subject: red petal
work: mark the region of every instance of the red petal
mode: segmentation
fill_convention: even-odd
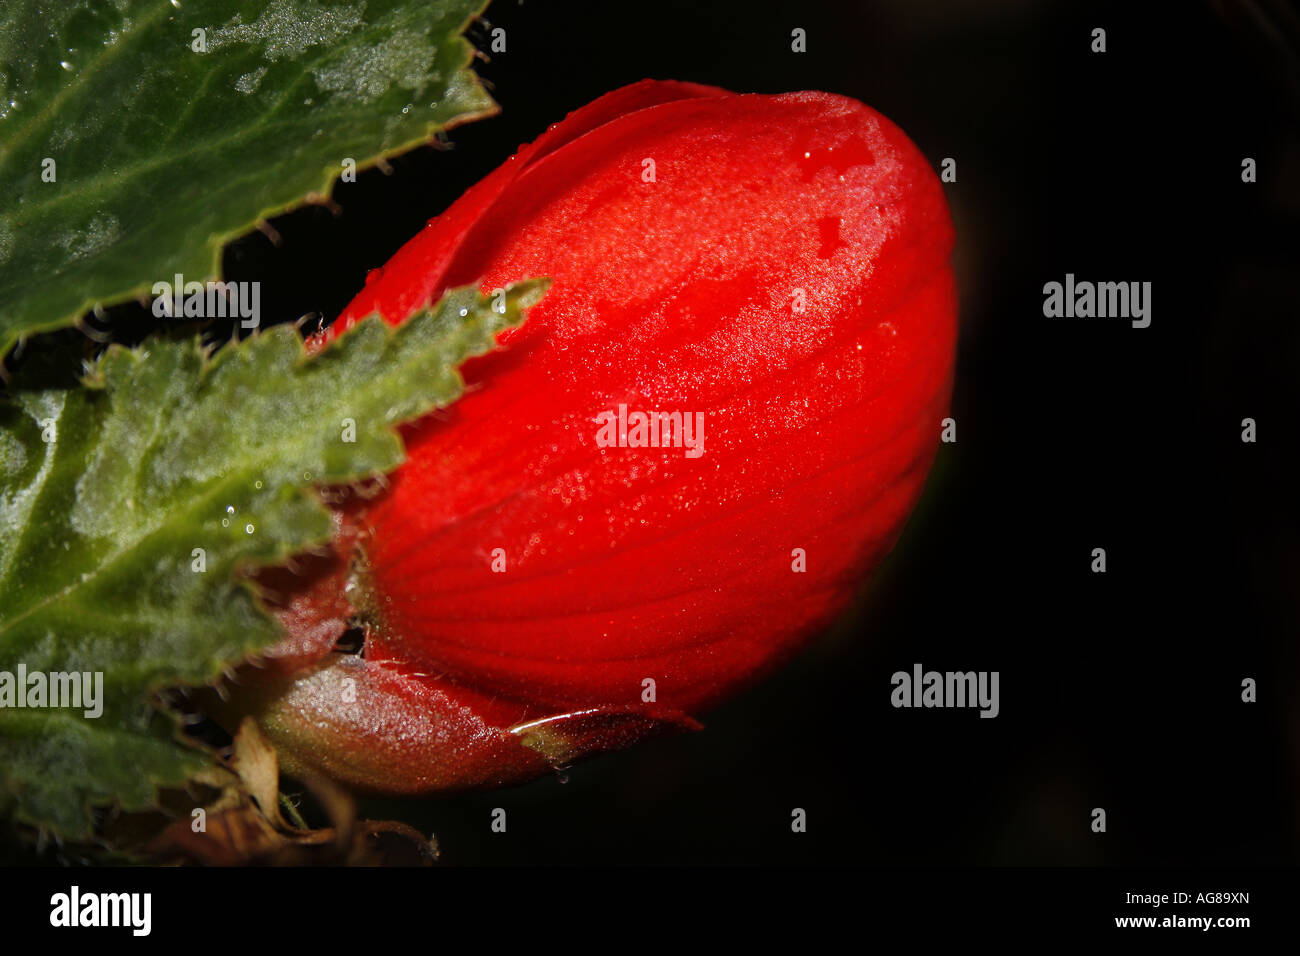
[[[655,679],[670,706],[690,712],[752,677],[841,608],[864,573],[891,546],[927,472],[948,394],[955,331],[949,220],[937,180],[919,153],[893,125],[859,103],[823,94],[684,99],[622,116],[531,162],[465,234],[441,281],[495,287],[531,274],[553,276],[552,290],[503,350],[466,367],[471,394],[409,434],[410,461],[396,476],[392,493],[371,510],[370,584],[385,602],[373,647],[496,692],[559,707],[635,703],[645,678]],[[680,449],[597,449],[595,415],[623,403],[634,409],[704,412],[705,456],[688,460]],[[489,555],[497,547],[506,552],[509,572],[491,574]],[[790,572],[792,548],[809,552],[808,573]],[[826,253],[823,222],[838,222],[839,245]],[[788,305],[796,287],[808,294],[808,310],[796,316]],[[656,158],[657,183],[641,183],[642,158]]]
[[[429,227],[404,245],[368,283],[325,334],[326,341],[375,311],[391,322],[401,321],[417,309],[436,299],[450,285],[442,278],[449,260],[459,247],[464,235],[529,165],[618,116],[664,103],[685,98],[735,95],[719,88],[676,81],[645,80],[606,94],[568,115],[563,122],[553,125],[532,144],[525,144],[504,164],[465,193],[458,201],[429,223]]]

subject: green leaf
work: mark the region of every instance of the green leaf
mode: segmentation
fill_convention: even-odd
[[[403,447],[392,426],[454,401],[464,387],[456,366],[493,347],[494,336],[540,297],[545,281],[533,279],[489,299],[471,288],[456,290],[394,330],[373,316],[310,357],[292,327],[278,326],[207,356],[196,339],[150,342],[136,351],[113,345],[90,369],[84,386],[66,388],[17,380],[11,402],[0,404],[0,806],[10,800],[21,817],[73,836],[86,836],[92,823],[86,808],[114,800],[127,809],[150,806],[156,786],[182,781],[199,758],[177,741],[171,720],[151,705],[150,695],[161,687],[213,681],[225,668],[273,642],[279,634],[240,571],[283,560],[330,537],[331,523],[312,486],[352,482],[390,470],[402,461]],[[16,675],[21,663],[27,673],[103,672],[102,716],[89,718],[75,708],[19,708],[4,696],[4,674]]]
[[[440,129],[496,111],[469,66],[474,50],[460,34],[486,0],[271,0],[267,4],[221,0],[6,0],[0,6],[0,296],[0,356],[26,334],[72,325],[87,309],[146,295],[157,281],[217,279],[224,242],[314,193],[326,194],[348,158],[363,166],[424,141]],[[193,52],[194,30],[204,30],[207,53]],[[53,159],[53,183],[42,180]]]

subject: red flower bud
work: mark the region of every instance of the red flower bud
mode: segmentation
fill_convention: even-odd
[[[476,282],[485,292],[531,276],[551,276],[553,285],[522,326],[500,335],[500,350],[466,364],[467,393],[458,403],[406,430],[409,459],[392,478],[391,490],[349,518],[339,549],[349,560],[284,612],[304,663],[338,634],[350,608],[367,624],[364,657],[330,654],[269,703],[262,717],[290,761],[380,791],[415,791],[520,780],[584,753],[623,744],[660,725],[693,725],[690,717],[767,671],[837,614],[898,536],[933,459],[949,395],[956,332],[951,223],[939,182],[924,157],[897,127],[863,104],[831,94],[741,95],[693,84],[646,81],[608,94],[554,126],[466,194],[374,274],[335,328],[376,311],[395,322],[454,286]],[[344,677],[355,679],[356,701],[339,698]],[[339,594],[349,572],[354,584],[346,603]]]

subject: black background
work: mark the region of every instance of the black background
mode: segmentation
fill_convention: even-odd
[[[1294,475],[1300,199],[1299,60],[1251,14],[1276,5],[1017,2],[687,2],[575,4],[498,0],[486,18],[507,31],[507,50],[478,65],[503,113],[450,132],[451,150],[419,149],[334,190],[341,215],[316,206],[276,220],[281,246],[255,233],[226,250],[226,278],[263,280],[263,312],[279,320],[336,315],[375,268],[466,188],[547,126],[607,90],[646,77],[685,79],[756,93],[816,89],[854,96],[898,122],[933,162],[956,158],[959,181],[945,186],[957,227],[962,330],[954,406],[959,442],[944,446],[923,498],[894,554],[865,586],[858,609],[775,678],[705,717],[706,730],[578,764],[561,779],[477,795],[365,803],[366,816],[403,819],[438,837],[444,863],[746,863],[1249,864],[1297,862],[1297,596],[1300,579]],[[981,721],[974,711],[892,709],[890,675],[919,662],[931,669],[1001,671],[1001,716]],[[1042,285],[1070,272],[1082,279],[1153,282],[1152,324],[1044,318]],[[1241,418],[1257,419],[1258,443],[1240,442]],[[507,808],[508,832],[490,832],[491,808]],[[1258,703],[1240,701],[1242,678],[1258,680]],[[1107,29],[1107,53],[1090,53],[1092,28]],[[1242,158],[1257,159],[1259,182],[1241,182]],[[791,833],[793,807],[808,811],[808,833]],[[1107,833],[1090,831],[1092,807],[1107,809]],[[1092,548],[1106,548],[1108,572],[1091,573]],[[790,52],[792,28],[807,30],[807,53]],[[489,28],[478,24],[469,35],[487,51]]]

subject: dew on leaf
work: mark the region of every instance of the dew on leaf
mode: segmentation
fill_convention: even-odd
[[[367,48],[349,50],[333,60],[328,67],[313,71],[313,77],[321,91],[333,93],[347,101],[369,103],[384,95],[394,85],[419,94],[430,84],[438,81],[439,77],[431,69],[437,58],[437,49],[429,37],[415,31],[398,30],[381,42]]]
[[[254,93],[260,85],[267,72],[267,67],[263,66],[252,71],[242,74],[235,82],[234,87],[237,91],[246,95]]]
[[[121,224],[115,216],[107,215],[93,220],[82,230],[73,230],[62,234],[55,240],[64,250],[69,260],[79,260],[99,253],[117,241],[121,234]]]
[[[288,0],[274,0],[252,24],[243,23],[242,14],[237,14],[224,26],[212,31],[207,45],[210,52],[233,43],[262,44],[264,58],[273,62],[282,58],[300,56],[310,47],[330,43],[341,38],[362,24],[364,4],[324,8],[310,0],[296,4]]]

